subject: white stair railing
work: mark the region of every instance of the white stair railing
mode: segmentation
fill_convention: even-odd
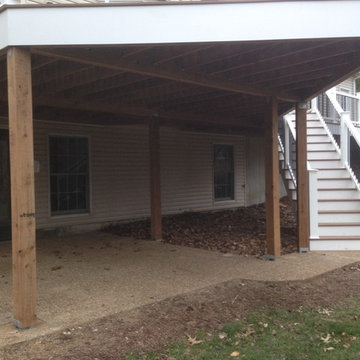
[[[307,167],[309,182],[309,212],[310,220],[309,218],[310,228],[310,239],[319,239],[318,216],[318,170],[312,168],[309,162],[307,162]],[[291,136],[296,142],[296,132],[295,127],[289,116],[286,115],[283,117],[284,121],[284,155],[286,167],[289,172],[296,189],[297,185],[296,178],[291,163]]]
[[[290,135],[296,142],[296,136],[295,129],[293,126],[293,124],[284,117],[283,119],[284,121],[284,153],[286,169],[288,170],[292,181],[296,189],[297,185],[297,184],[295,172],[293,168],[292,150],[291,145],[292,143]]]
[[[354,181],[358,190],[360,191],[360,184],[358,179],[350,165],[350,137],[352,136],[360,149],[360,133],[356,128],[351,118],[351,114],[349,111],[345,111],[340,104],[337,99],[336,92],[332,90],[327,91],[326,94],[337,113],[339,114],[341,123],[340,124],[340,145],[341,161],[343,166],[348,169],[352,178]]]

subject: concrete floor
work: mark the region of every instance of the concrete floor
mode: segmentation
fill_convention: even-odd
[[[340,252],[297,254],[286,255],[273,263],[252,257],[247,257],[176,246],[150,241],[136,241],[98,232],[54,238],[42,238],[38,240],[38,311],[39,325],[33,329],[20,332],[12,328],[11,245],[8,241],[0,244],[0,346],[25,340],[65,328],[69,328],[94,319],[143,305],[173,296],[237,278],[266,281],[300,280],[312,277],[356,261],[360,261],[360,252]]]

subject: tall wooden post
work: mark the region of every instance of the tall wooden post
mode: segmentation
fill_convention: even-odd
[[[8,50],[7,57],[8,85],[9,120],[10,160],[11,188],[12,232],[13,289],[13,306],[15,326],[22,329],[32,327],[36,322],[36,303],[37,299],[36,282],[36,253],[35,230],[35,204],[34,181],[33,136],[32,94],[31,75],[31,56],[29,50],[13,47]]]
[[[307,252],[309,249],[309,181],[307,169],[307,107],[306,103],[298,103],[296,107],[296,156],[297,164],[296,168],[297,174],[297,226],[298,246],[299,252]]]
[[[149,142],[150,164],[150,185],[151,207],[151,236],[153,240],[162,240],[162,226],[161,203],[161,183],[160,178],[161,174],[160,169],[160,128],[158,120],[151,120],[149,127]]]
[[[280,219],[279,196],[279,169],[278,146],[278,104],[276,99],[272,98],[267,110],[267,113],[265,125],[265,167],[266,213],[266,237],[267,255],[268,259],[273,260],[281,255]]]

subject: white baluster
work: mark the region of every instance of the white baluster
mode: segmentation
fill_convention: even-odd
[[[290,132],[288,123],[284,118],[284,131],[285,141],[284,145],[285,155],[285,165],[287,169],[288,165],[289,163],[290,165]]]

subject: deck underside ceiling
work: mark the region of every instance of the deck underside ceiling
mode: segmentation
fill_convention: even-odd
[[[279,98],[279,113],[285,112],[293,107],[296,102],[307,100],[348,77],[360,69],[360,38],[346,39],[329,39],[212,43],[153,45],[131,45],[96,47],[31,47],[34,115],[38,119],[91,123],[99,123],[104,125],[141,123],[155,117],[167,125],[235,131],[258,131],[263,128],[264,110],[272,96]],[[0,116],[7,116],[6,55],[0,58]]]

